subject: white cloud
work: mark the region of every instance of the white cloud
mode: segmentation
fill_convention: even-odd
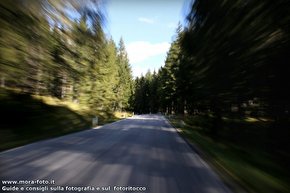
[[[155,20],[150,18],[140,17],[139,16],[138,21],[146,23],[151,24],[155,23]]]
[[[145,64],[141,65],[140,64],[138,65],[133,65],[132,68],[133,77],[140,77],[141,75],[145,75],[148,71],[149,69],[152,74],[155,70],[155,72],[159,72],[158,71],[162,65],[163,63],[162,61],[161,63],[157,63],[150,65],[152,64],[148,65],[143,65]]]
[[[145,41],[135,41],[137,42],[132,42],[127,45],[126,47],[128,54],[130,62],[131,63],[138,63],[143,61],[151,57],[159,55],[164,54],[169,50],[170,44],[167,42],[156,43],[152,43]]]
[[[146,73],[150,68],[148,67],[134,66],[132,69],[133,73],[133,76],[136,77],[140,77],[141,75],[145,75]]]

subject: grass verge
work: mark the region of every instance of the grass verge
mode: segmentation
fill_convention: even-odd
[[[289,179],[288,174],[283,166],[279,165],[268,153],[258,148],[253,148],[249,145],[243,145],[221,139],[217,140],[214,140],[207,135],[200,126],[203,121],[202,118],[193,117],[189,118],[178,116],[172,116],[168,118],[172,125],[178,129],[181,135],[196,146],[203,152],[204,156],[216,169],[223,176],[237,183],[248,192],[254,193],[283,193],[290,192],[290,186],[288,185]]]
[[[22,94],[14,90],[0,88],[0,113],[1,117],[0,126],[0,151],[1,151],[40,140],[54,137],[91,128],[92,122],[92,118],[97,115],[99,118],[99,125],[101,125],[119,120],[124,117],[119,116],[120,113],[111,114],[105,112],[93,113],[88,109],[84,108],[77,104],[61,101],[55,98],[42,96],[31,96],[26,94]]]

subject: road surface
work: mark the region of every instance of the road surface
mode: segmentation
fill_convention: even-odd
[[[131,118],[103,126],[97,129],[93,129],[35,143],[0,153],[0,169],[2,192],[12,192],[64,192],[113,192],[117,193],[126,192],[153,193],[228,193],[230,192],[220,179],[202,159],[198,156],[178,134],[175,129],[171,127],[163,116],[155,115],[139,115]]]

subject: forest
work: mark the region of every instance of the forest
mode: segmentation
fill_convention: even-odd
[[[124,42],[121,38],[117,46],[111,37],[107,37],[103,30],[104,19],[103,14],[98,6],[94,1],[84,4],[80,1],[63,2],[61,1],[1,1],[0,7],[1,9],[1,67],[1,87],[14,88],[31,95],[41,95],[52,96],[63,100],[67,100],[84,105],[94,109],[105,111],[126,109],[129,108],[129,99],[132,94],[132,78],[131,69],[125,47]]]
[[[177,26],[175,34],[163,66],[157,71],[149,72],[134,79],[123,38],[117,44],[104,31],[105,19],[102,5],[95,0],[87,1],[85,5],[80,1],[55,1],[1,0],[0,5],[0,112],[3,116],[0,133],[7,137],[6,141],[20,139],[38,130],[46,131],[50,128],[39,129],[37,126],[28,132],[19,129],[19,124],[8,121],[9,117],[13,115],[21,120],[27,118],[27,123],[33,123],[39,114],[47,113],[41,120],[48,119],[48,113],[61,111],[65,114],[69,114],[71,110],[53,109],[37,102],[29,106],[28,97],[48,97],[78,105],[85,109],[90,118],[95,115],[110,115],[116,111],[130,111],[136,114],[165,114],[172,122],[182,120],[182,125],[187,125],[190,130],[211,140],[216,148],[218,143],[230,144],[239,147],[238,160],[244,159],[244,164],[248,161],[254,166],[270,173],[285,183],[289,178],[281,168],[289,170],[290,108],[290,56],[290,4],[288,0],[256,0],[246,1],[214,0],[196,0],[192,3],[184,23]],[[273,182],[267,191],[281,192],[285,190]],[[80,118],[84,114],[73,114],[77,126],[86,119]],[[265,184],[257,182],[252,188],[261,192]],[[247,179],[248,173],[241,177],[243,182],[248,183],[252,178]],[[51,129],[59,119],[54,117]],[[16,145],[6,145],[3,149]],[[67,122],[59,124],[63,127]]]
[[[250,1],[209,1],[195,0],[187,17],[185,26],[178,26],[166,58],[164,66],[156,72],[148,72],[135,80],[135,93],[133,103],[134,111],[138,113],[165,113],[177,128],[182,128],[185,136],[208,151],[215,161],[228,169],[247,187],[249,192],[283,192],[288,190],[274,183],[274,180],[287,182],[288,176],[283,170],[289,170],[290,124],[289,114],[290,110],[290,62],[289,58],[290,42],[290,2],[282,0],[272,1],[267,0],[263,1],[256,0]]]
[[[0,133],[3,138],[0,145],[0,149],[5,149],[37,140],[90,128],[92,118],[97,116],[100,124],[116,120],[115,112],[124,112],[130,109],[130,101],[133,91],[133,78],[124,42],[122,38],[116,44],[111,37],[103,31],[106,21],[101,1],[44,1],[17,0],[13,1],[5,0],[0,2],[0,79],[1,83],[0,92],[0,110],[1,116]]]
[[[148,72],[143,76],[135,79],[135,91],[133,103],[134,111],[138,113],[161,113],[181,115],[202,115],[212,117],[213,124],[210,128],[210,135],[217,136],[222,125],[223,117],[253,117],[271,122],[267,131],[270,141],[276,140],[278,144],[285,145],[289,138],[289,123],[290,95],[288,91],[290,87],[289,44],[289,4],[284,1],[253,1],[246,3],[242,2],[220,1],[211,2],[207,1],[195,1],[188,16],[186,27],[178,26],[164,65],[156,72]]]

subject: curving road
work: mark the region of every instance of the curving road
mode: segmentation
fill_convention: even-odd
[[[93,129],[35,143],[0,153],[0,164],[1,192],[9,192],[9,187],[12,192],[26,192],[114,192],[166,193],[231,193],[228,189],[206,163],[197,155],[168,123],[163,116],[155,115],[139,115],[128,119],[106,125],[97,129]]]

